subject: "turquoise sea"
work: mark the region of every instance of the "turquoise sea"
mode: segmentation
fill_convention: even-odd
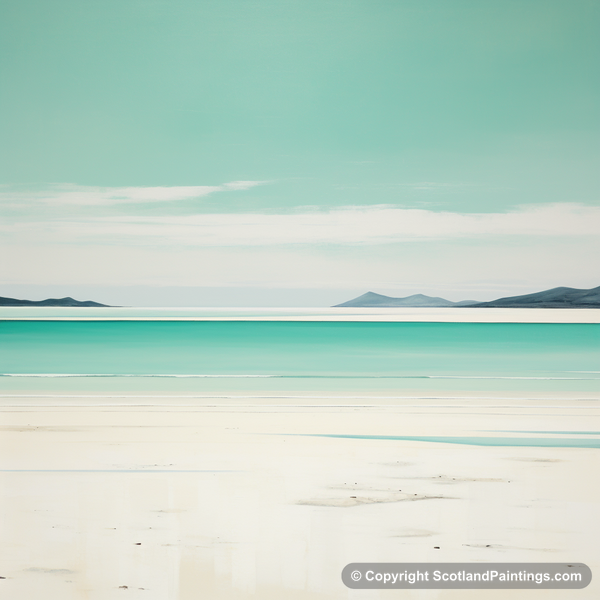
[[[51,321],[0,320],[0,395],[34,394],[145,392],[152,393],[243,394],[284,392],[309,394],[320,392],[354,395],[376,392],[390,396],[413,391],[415,396],[434,397],[437,391],[492,391],[523,392],[524,397],[535,397],[536,392],[564,392],[579,393],[600,392],[600,324],[364,322],[225,321]]]

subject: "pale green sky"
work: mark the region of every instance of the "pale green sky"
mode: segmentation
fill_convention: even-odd
[[[139,286],[145,302],[151,288],[211,288],[232,288],[244,304],[244,288],[290,289],[289,303],[334,302],[368,289],[400,296],[420,291],[452,298],[487,298],[557,286],[591,287],[600,284],[600,274],[590,258],[600,253],[600,35],[600,2],[584,0],[449,1],[409,0],[101,0],[1,0],[0,7],[0,205],[2,253],[13,257],[0,267],[0,296],[21,292],[41,296],[89,288],[89,293],[116,303],[126,286]]]

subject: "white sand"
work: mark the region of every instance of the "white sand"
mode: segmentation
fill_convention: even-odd
[[[600,309],[526,309],[504,308],[302,308],[272,308],[266,309],[244,308],[148,308],[141,307],[127,308],[110,307],[104,308],[31,307],[0,307],[0,318],[4,320],[92,320],[177,321],[323,321],[339,322],[350,321],[375,322],[442,322],[505,323],[600,323]]]
[[[178,408],[168,407],[165,399],[144,400],[150,406],[101,406],[107,399],[2,399],[0,407],[0,481],[2,598],[51,600],[132,598],[216,600],[256,598],[278,600],[368,598],[512,599],[549,598],[560,600],[600,598],[599,449],[487,447],[407,441],[313,437],[300,434],[512,436],[499,430],[540,431],[600,431],[598,400],[571,400],[568,395],[526,403],[514,397],[481,401],[474,392],[470,398],[426,401],[372,399],[357,406],[344,399],[317,401],[258,399],[176,401]],[[588,563],[596,577],[584,591],[415,590],[402,592],[349,590],[340,581],[341,570],[348,562],[405,562],[562,562],[575,561]]]

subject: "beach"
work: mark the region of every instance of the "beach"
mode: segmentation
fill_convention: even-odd
[[[0,485],[2,586],[10,599],[208,598],[212,600],[388,598],[389,590],[350,590],[341,581],[341,571],[349,562],[586,563],[595,574],[600,567],[599,483],[600,439],[597,324],[339,323],[172,323],[13,321],[2,321],[4,374],[0,378]],[[507,590],[407,590],[403,598],[505,599]],[[598,597],[599,585],[595,579],[581,590],[510,590],[511,598],[591,599]]]
[[[349,562],[584,562],[595,572],[600,566],[600,525],[596,517],[600,491],[596,476],[600,467],[598,447],[580,447],[591,435],[565,435],[562,431],[598,431],[598,407],[596,399],[543,399],[525,406],[519,399],[478,400],[476,395],[467,400],[393,401],[375,398],[369,403],[334,402],[282,404],[270,399],[233,402],[217,401],[174,407],[156,401],[145,406],[72,405],[12,406],[9,398],[3,398],[0,504],[3,516],[2,583],[9,598],[235,598],[384,598],[390,591],[346,589],[339,578],[342,568]],[[506,590],[406,590],[404,598],[503,598]],[[377,436],[453,436],[488,445],[499,439],[501,446],[376,438]],[[595,598],[599,592],[597,580],[583,590],[545,590],[544,598]],[[511,590],[511,598],[539,597],[531,590]],[[514,445],[516,438],[526,438],[525,446]]]
[[[599,116],[600,1],[465,2],[397,0],[4,0],[0,11],[0,600],[600,600],[600,282],[594,256],[600,256]]]

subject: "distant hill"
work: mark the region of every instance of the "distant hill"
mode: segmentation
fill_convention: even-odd
[[[41,301],[33,301],[16,299],[10,298],[0,297],[0,306],[18,306],[59,307],[105,307],[106,305],[91,301],[77,301],[70,297],[67,297],[59,299],[48,299]]]
[[[368,292],[356,298],[334,307],[379,307],[383,308],[390,307],[438,307],[467,306],[473,304],[477,304],[477,301],[468,301],[454,302],[438,297],[432,297],[420,294],[413,295],[402,298],[395,298],[371,292]]]
[[[564,287],[559,287],[544,291],[525,295],[501,298],[490,302],[478,303],[471,306],[475,308],[499,308],[503,307],[512,308],[600,308],[600,286],[592,289],[579,289]]]
[[[480,302],[467,300],[458,302],[452,302],[442,298],[418,294],[402,298],[395,298],[369,292],[349,301],[335,306],[336,307],[379,307],[384,308],[391,307],[459,307],[482,308],[594,308],[600,308],[600,286],[592,289],[579,289],[564,287],[559,287],[531,294],[502,298],[488,302]]]

